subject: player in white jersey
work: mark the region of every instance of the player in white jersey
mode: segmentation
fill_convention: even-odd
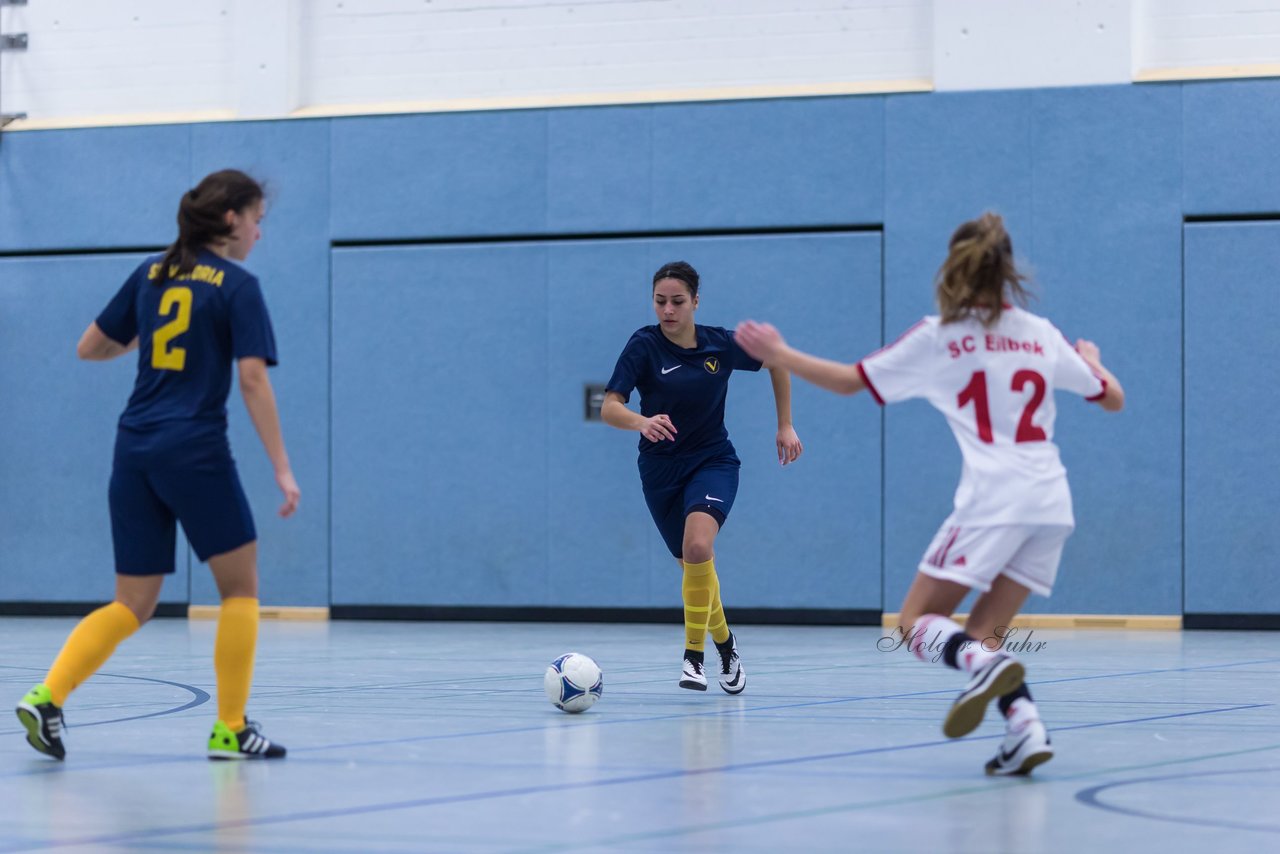
[[[999,753],[985,765],[988,774],[1023,775],[1053,756],[1052,746],[1024,680],[1024,665],[1003,649],[1003,636],[1030,592],[1049,595],[1074,518],[1066,473],[1054,444],[1055,390],[1071,391],[1113,412],[1122,409],[1125,395],[1117,379],[1102,365],[1096,345],[1082,339],[1073,347],[1051,322],[1010,303],[1026,303],[1025,280],[1015,266],[1011,241],[998,214],[988,213],[957,228],[936,284],[940,315],[925,317],[892,344],[851,365],[825,360],[790,348],[773,326],[746,320],[735,330],[737,344],[767,366],[781,368],[829,390],[848,395],[866,389],[882,404],[923,397],[945,416],[962,450],[963,470],[952,512],[927,549],[901,611],[901,630],[906,647],[923,660],[939,660],[970,675],[970,681],[950,709],[942,729],[949,738],[965,736],[980,724],[989,701],[997,698],[1006,720],[1006,737]],[[949,618],[971,588],[981,591],[964,629]]]

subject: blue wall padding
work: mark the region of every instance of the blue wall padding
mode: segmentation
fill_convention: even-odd
[[[1280,576],[1275,569],[1280,549],[1280,492],[1276,477],[1276,462],[1280,457],[1280,395],[1276,390],[1276,377],[1280,375],[1280,352],[1276,348],[1275,320],[1280,314],[1280,291],[1275,286],[1275,274],[1280,267],[1280,222],[1192,224],[1186,229],[1186,611],[1200,613],[1274,613],[1280,611]]]
[[[1188,83],[1174,89],[1182,94],[1182,146],[1184,154],[1183,213],[1190,215],[1280,213],[1280,160],[1276,156],[1280,133],[1280,78],[1248,81]]]
[[[4,532],[0,556],[0,601],[89,602],[110,599],[114,594],[114,567],[107,495],[117,420],[133,387],[136,353],[107,364],[78,361],[75,346],[82,333],[143,256],[123,254],[41,258],[0,258],[0,397],[4,402],[4,441],[0,448],[0,528]],[[180,542],[175,555],[176,575],[165,583],[162,601],[188,601],[188,560],[186,544]]]
[[[683,257],[704,273],[700,323],[731,326],[747,315],[774,321],[802,347],[852,362],[932,311],[932,281],[955,225],[990,208],[1003,214],[1040,297],[1033,305],[1070,336],[1094,339],[1129,391],[1127,410],[1113,417],[1065,394],[1059,401],[1058,438],[1074,490],[1078,529],[1068,544],[1054,598],[1030,600],[1029,611],[1164,614],[1276,610],[1276,491],[1264,474],[1280,464],[1268,323],[1277,315],[1272,280],[1279,263],[1276,223],[1199,222],[1280,214],[1280,80],[772,100],[6,133],[0,146],[0,381],[8,440],[0,446],[0,600],[95,600],[111,595],[106,489],[113,425],[131,386],[131,358],[108,366],[77,363],[74,342],[146,247],[171,242],[178,195],[209,170],[234,165],[267,179],[271,191],[263,241],[248,264],[261,277],[278,335],[282,363],[272,374],[303,502],[297,519],[277,519],[278,490],[237,391],[230,401],[232,442],[261,533],[262,601],[272,605],[374,604],[665,607],[678,603],[678,571],[646,515],[635,468],[635,436],[582,420],[583,383],[604,383],[629,333],[652,320],[649,278],[660,262]],[[741,375],[732,381],[727,420],[743,461],[741,496],[716,550],[729,607],[897,609],[927,542],[949,511],[961,458],[942,419],[920,402],[880,410],[869,397],[843,399],[797,384],[793,410],[807,456],[785,472],[773,460],[774,416],[767,375]],[[180,574],[165,589],[166,601],[216,602],[213,582],[180,545]]]

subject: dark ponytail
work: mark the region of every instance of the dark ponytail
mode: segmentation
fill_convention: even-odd
[[[240,212],[264,198],[263,188],[257,181],[241,171],[229,169],[212,173],[182,196],[177,214],[178,238],[167,250],[161,261],[156,284],[161,285],[168,279],[192,272],[195,267],[199,250],[209,243],[230,236],[232,229],[225,221],[226,211]]]
[[[1016,268],[1011,241],[1000,215],[987,211],[979,219],[966,222],[957,228],[950,241],[948,257],[938,273],[936,291],[942,324],[957,322],[979,311],[984,326],[991,326],[1000,320],[1006,297],[1024,306],[1030,294],[1022,284],[1028,279]]]

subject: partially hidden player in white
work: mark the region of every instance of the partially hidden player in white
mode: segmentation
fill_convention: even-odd
[[[735,340],[749,355],[834,392],[851,395],[867,388],[880,405],[923,397],[946,417],[963,454],[963,470],[953,509],[926,552],[900,612],[904,644],[921,660],[939,660],[970,675],[970,680],[949,711],[942,729],[949,738],[963,737],[981,724],[988,703],[996,697],[1008,728],[1000,752],[985,765],[988,775],[1024,775],[1053,756],[1050,740],[1024,680],[1024,665],[1002,649],[999,632],[1006,632],[1030,592],[1050,595],[1065,541],[1075,526],[1067,477],[1054,442],[1055,390],[1072,391],[1114,413],[1124,406],[1121,383],[1102,365],[1096,345],[1081,339],[1073,346],[1049,321],[1010,303],[1026,304],[1025,277],[1016,269],[1010,238],[999,215],[988,213],[957,228],[935,286],[940,314],[923,318],[894,342],[852,365],[826,360],[792,349],[772,325],[748,320],[737,326]],[[949,617],[971,589],[980,590],[964,630]]]

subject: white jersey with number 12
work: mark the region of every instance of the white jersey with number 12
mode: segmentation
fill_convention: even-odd
[[[1075,524],[1066,473],[1053,440],[1056,412],[1054,392],[1060,388],[1097,401],[1105,392],[1105,384],[1050,321],[1017,307],[1009,307],[994,326],[985,328],[976,316],[943,325],[937,315],[924,318],[893,343],[864,358],[857,366],[874,398],[882,404],[923,397],[946,417],[963,454],[963,472],[955,497],[954,524],[968,526],[1019,524]]]

